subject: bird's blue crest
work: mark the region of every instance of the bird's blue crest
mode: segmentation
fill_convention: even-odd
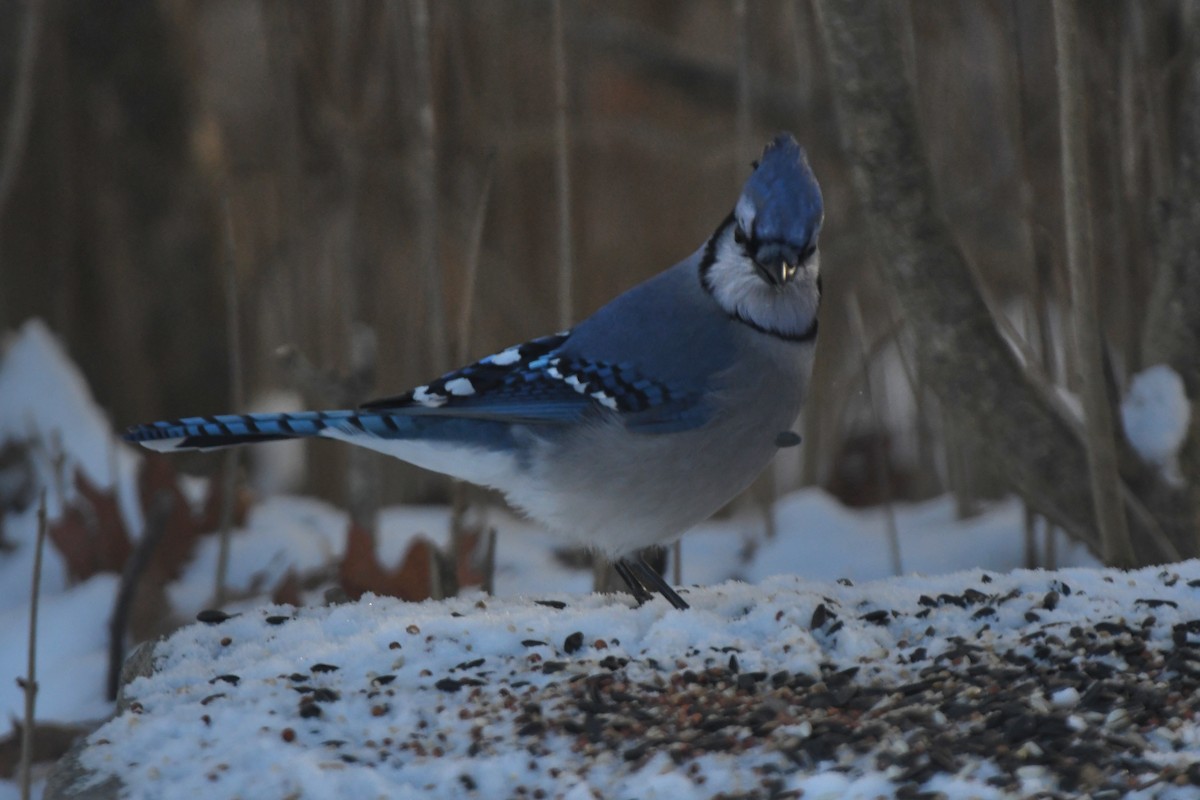
[[[809,243],[819,231],[823,217],[823,203],[819,186],[807,160],[806,153],[789,133],[780,133],[765,149],[754,171],[745,184],[736,212],[739,222],[751,238],[761,242],[779,242],[802,246]]]

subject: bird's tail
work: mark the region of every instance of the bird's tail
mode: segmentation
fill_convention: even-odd
[[[326,431],[338,431],[348,434],[369,434],[389,438],[404,435],[404,428],[412,425],[413,419],[385,412],[334,411],[205,416],[163,421],[134,426],[124,433],[125,439],[162,452],[185,450],[206,450],[259,442],[317,436]]]

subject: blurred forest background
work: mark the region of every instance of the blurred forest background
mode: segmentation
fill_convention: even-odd
[[[857,131],[845,33],[847,4],[784,0],[700,0],[659,2],[167,0],[88,4],[29,0],[0,4],[0,331],[40,315],[63,337],[116,424],[246,409],[340,406],[407,389],[453,366],[582,318],[614,295],[692,253],[728,212],[759,148],[778,130],[791,130],[806,148],[827,199],[822,254],[825,295],[815,380],[804,412],[802,448],[783,451],[771,478],[755,490],[760,501],[803,484],[821,484],[856,506],[956,492],[965,514],[980,500],[1021,486],[1001,463],[1008,443],[978,434],[919,354],[929,337],[886,268],[892,255],[862,194],[874,171],[841,133]],[[873,7],[871,30],[900,57],[895,77],[911,91],[916,148],[931,174],[930,195],[998,332],[1040,388],[1070,399],[1082,392],[1066,246],[1055,8],[1026,0],[896,1]],[[1177,202],[1180,173],[1200,134],[1188,124],[1198,13],[1192,3],[1130,1],[1073,5],[1086,172],[1085,210],[1095,237],[1089,263],[1112,408],[1135,373],[1152,363],[1145,344]],[[384,458],[321,442],[308,445],[302,489],[350,506],[446,499],[449,483]],[[1115,431],[1125,489],[1141,498],[1125,512],[1167,535],[1175,549],[1140,552],[1139,561],[1198,552],[1193,507],[1129,455]],[[1036,497],[1030,505],[1071,531],[1091,522]],[[227,460],[197,455],[188,469],[215,474]]]

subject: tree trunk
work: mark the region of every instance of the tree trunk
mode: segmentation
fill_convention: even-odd
[[[990,316],[964,256],[935,202],[932,178],[916,118],[914,98],[886,3],[855,0],[820,0],[819,9],[833,81],[835,103],[857,196],[863,207],[879,262],[909,325],[919,369],[954,425],[978,438],[977,452],[990,452],[1000,473],[1036,510],[1099,553],[1101,543],[1095,527],[1085,451],[1075,429],[1028,378]],[[1147,536],[1139,536],[1136,544],[1139,561],[1163,560],[1164,555]]]
[[[1075,0],[1054,0],[1054,25],[1056,45],[1063,197],[1067,261],[1073,304],[1072,319],[1080,360],[1081,397],[1085,416],[1085,444],[1092,495],[1103,561],[1112,566],[1133,567],[1134,557],[1129,539],[1120,487],[1112,413],[1103,372],[1101,335],[1092,250],[1091,211],[1086,147],[1085,108],[1079,64],[1079,24]]]
[[[1168,214],[1158,249],[1159,259],[1144,328],[1143,363],[1148,366],[1167,364],[1182,378],[1192,408],[1191,424],[1179,458],[1184,482],[1180,488],[1168,486],[1155,471],[1147,491],[1147,503],[1183,552],[1200,552],[1200,363],[1200,33],[1194,24],[1180,26],[1186,37],[1181,60],[1185,87],[1178,113],[1178,152],[1173,173],[1174,182],[1168,203]]]

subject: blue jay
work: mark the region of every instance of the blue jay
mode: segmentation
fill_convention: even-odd
[[[652,598],[652,588],[680,610],[689,607],[655,570],[633,555],[641,548],[671,543],[746,488],[781,447],[796,441],[788,431],[798,416],[812,367],[820,292],[817,244],[824,213],[820,190],[800,145],[783,133],[766,146],[732,211],[700,249],[678,264],[621,295],[570,330],[515,345],[397,396],[369,402],[354,410],[192,417],[135,426],[124,437],[159,451],[201,449],[316,435],[370,448],[428,469],[499,490],[529,517],[609,557],[639,603]]]

